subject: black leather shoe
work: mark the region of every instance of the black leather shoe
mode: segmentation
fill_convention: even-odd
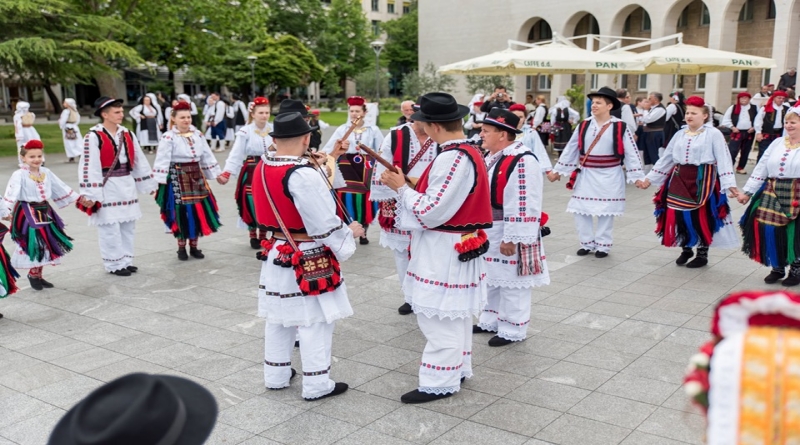
[[[496,335],[489,340],[488,345],[492,347],[496,347],[505,346],[510,344],[514,342]]]
[[[132,273],[134,273],[138,272],[138,267],[131,265],[129,266],[127,266],[126,269]]]
[[[472,332],[473,334],[486,333],[496,333],[493,331],[487,330],[477,325],[473,325]]]
[[[789,275],[789,277],[783,280],[781,284],[784,286],[788,287],[795,286],[799,284],[800,284],[800,275]]]
[[[450,397],[454,394],[453,393],[441,394],[435,394],[425,393],[418,390],[414,390],[401,396],[401,402],[408,404],[419,404],[426,403]]]
[[[296,376],[297,372],[294,368],[291,368],[291,372],[290,381]],[[268,388],[266,389],[273,390],[277,390],[286,389],[284,388]]]
[[[179,248],[178,252],[177,250],[178,259],[181,261],[187,261],[188,259],[188,255],[185,248]]]
[[[608,252],[596,251],[595,253],[595,257],[598,258],[604,258],[608,256],[609,255]]]
[[[40,281],[43,287],[46,288],[53,288],[54,286],[53,284],[47,281],[43,278],[40,278]]]
[[[261,247],[261,243],[259,239],[255,238],[250,238],[250,247],[254,249],[260,249]]]
[[[3,317],[3,315],[1,312],[0,314],[0,319],[4,318]]]
[[[299,340],[296,340],[294,343],[294,347],[297,348],[301,347],[300,346],[300,344]]]
[[[109,273],[119,276],[126,277],[131,276],[131,271],[130,271],[126,268],[122,269],[120,269]]]
[[[413,313],[413,311],[409,303],[405,303],[399,307],[398,311],[400,315],[408,315],[412,313]]]
[[[687,268],[697,268],[705,266],[708,264],[708,258],[706,257],[702,257],[698,256],[688,263],[686,265]]]
[[[781,280],[785,277],[785,273],[781,272],[771,271],[769,275],[764,278],[764,282],[768,284],[773,284],[780,280]]]
[[[322,399],[339,395],[347,391],[349,387],[349,385],[345,383],[340,382],[336,382],[334,388],[332,392],[317,398],[305,398],[306,401],[317,401]]]
[[[683,265],[687,263],[694,255],[694,252],[690,250],[687,250],[682,252],[676,261],[675,261],[678,266]]]
[[[197,259],[201,259],[205,258],[204,253],[203,255],[202,250],[200,250],[195,247],[190,247],[189,253],[193,258]]]
[[[38,291],[43,290],[44,287],[42,283],[41,284],[41,279],[28,276],[28,277],[30,284],[33,289]]]
[[[369,244],[369,241],[367,237],[365,235],[364,237],[360,237],[359,243],[362,245],[366,245]]]
[[[579,256],[585,256],[591,253],[591,251],[586,249],[581,248],[575,253]]]

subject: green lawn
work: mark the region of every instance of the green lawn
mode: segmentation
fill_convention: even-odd
[[[56,153],[63,154],[63,145],[61,132],[56,122],[36,125],[36,129],[40,135],[45,146],[45,152]],[[0,126],[0,157],[7,156],[15,156],[17,152],[14,136],[14,127],[11,125]],[[348,116],[346,112],[322,112],[319,117],[327,123],[335,127],[345,123]],[[400,112],[384,112],[380,117],[380,127],[384,129],[394,126],[397,120],[400,116]],[[81,132],[83,135],[94,124],[80,124]]]

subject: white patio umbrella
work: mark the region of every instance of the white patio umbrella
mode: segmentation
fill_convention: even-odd
[[[594,74],[631,73],[643,72],[645,66],[643,61],[626,52],[603,53],[590,51],[578,47],[558,42],[554,42],[518,51],[509,49],[470,59],[445,65],[439,68],[438,72],[442,74],[487,75],[525,75],[548,74],[582,74],[587,72]]]
[[[680,43],[637,54],[637,57],[646,64],[645,72],[655,74],[695,74],[756,69],[767,69],[776,67],[777,65],[774,59],[726,51],[712,49],[700,46]]]

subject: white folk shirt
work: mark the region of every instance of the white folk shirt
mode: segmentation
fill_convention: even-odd
[[[534,129],[538,128],[542,123],[544,123],[547,116],[547,111],[548,113],[547,107],[543,105],[539,105],[535,110],[533,120],[533,125],[532,125]]]
[[[609,168],[583,168],[577,177],[571,198],[567,207],[567,212],[578,214],[597,216],[621,216],[625,209],[625,193],[626,175],[621,166]],[[624,145],[624,166],[627,173],[627,182],[631,183],[644,178],[639,152],[630,129],[626,125],[622,141]],[[561,155],[553,171],[563,176],[569,176],[579,165],[582,156],[578,148],[578,139],[581,133],[576,129]],[[608,127],[591,153],[592,156],[614,155],[613,129]],[[584,150],[587,152],[601,128],[592,117],[584,142]],[[612,117],[609,122],[620,122],[618,118]]]
[[[774,128],[775,130],[783,128],[783,113],[785,108],[782,104],[781,106],[773,105],[775,112]],[[756,116],[754,124],[755,131],[757,134],[762,133],[763,126],[765,113],[765,107],[760,107]]]
[[[748,103],[747,105],[741,105],[738,121],[735,127],[741,131],[747,131],[753,128],[753,122],[751,122],[749,111],[752,105]],[[726,111],[719,127],[733,128],[732,116],[735,105],[731,105]]]
[[[428,187],[424,194],[418,192],[405,185],[398,190],[399,197],[397,208],[396,223],[400,229],[412,231],[411,256],[406,276],[403,281],[403,288],[415,313],[430,317],[461,319],[478,315],[485,305],[486,297],[485,266],[480,257],[466,262],[460,262],[454,246],[461,241],[461,233],[430,230],[450,220],[464,203],[475,181],[475,172],[470,158],[462,152],[454,150],[437,155],[428,173]],[[455,140],[446,144],[466,143],[468,140]]]
[[[138,194],[147,194],[158,189],[149,162],[142,151],[136,136],[131,134],[135,154],[134,165],[129,175],[118,177],[109,177],[103,186],[104,173],[102,169],[100,157],[100,140],[95,132],[102,132],[104,128],[102,124],[97,124],[91,128],[84,138],[84,150],[79,167],[79,184],[80,194],[90,200],[102,203],[100,210],[92,214],[89,218],[89,225],[100,225],[127,222],[138,220],[142,215],[139,205]],[[119,148],[119,165],[128,163],[127,151],[122,149],[123,145],[124,134],[130,131],[118,125],[117,133],[111,135]]]
[[[82,139],[79,126],[81,118],[79,113],[73,111],[69,108],[65,108],[62,112],[59,119],[59,126],[62,131],[62,138],[67,156],[71,158],[79,157],[83,151],[82,143]],[[75,131],[76,135],[76,139],[71,140],[66,138],[66,129],[71,129]],[[75,122],[68,122],[72,113],[74,113],[76,120]]]
[[[188,131],[192,135],[188,137],[182,137],[176,128],[166,132],[159,143],[157,154],[153,168],[155,179],[159,183],[165,183],[171,164],[198,162],[205,178],[209,180],[214,179],[221,173],[220,168],[203,135],[193,127]]]
[[[268,154],[269,148],[273,143],[273,138],[267,134],[272,130],[270,124],[266,123],[263,130],[258,130],[255,123],[251,123],[242,127],[236,134],[236,138],[226,161],[224,171],[229,173],[234,176],[239,174],[246,158],[252,156],[260,156]]]
[[[342,276],[342,285],[333,291],[312,297],[301,296],[293,268],[285,268],[274,264],[278,246],[287,242],[278,240],[269,252],[268,259],[262,263],[258,294],[258,316],[266,318],[267,323],[279,324],[287,327],[294,326],[308,326],[315,323],[329,323],[352,315],[353,311],[347,296],[347,287]],[[299,168],[292,173],[288,181],[288,190],[300,215],[307,234],[315,240],[298,244],[302,251],[325,246],[329,247],[339,262],[345,261],[355,253],[356,246],[352,231],[336,214],[336,206],[322,177],[313,168]],[[308,164],[307,159],[290,156],[270,158],[262,157],[266,165],[277,166],[292,164]]]
[[[11,214],[17,202],[25,202],[34,203],[52,200],[58,208],[62,208],[76,201],[79,196],[71,188],[46,167],[39,167],[39,174],[45,176],[44,182],[37,182],[30,178],[31,173],[28,166],[24,164],[10,176],[3,199],[3,204],[0,208],[0,217],[5,217]]]
[[[362,133],[358,134],[359,128],[350,133],[347,140],[351,142],[346,153],[351,154],[359,153],[356,146],[356,142],[360,142],[377,152],[383,141],[383,136],[380,130],[377,126],[364,126]],[[334,145],[337,140],[343,137],[352,124],[348,122],[338,127],[334,133],[321,150],[322,151],[329,154],[333,152]]]
[[[541,242],[540,226],[543,196],[543,175],[537,174],[542,168],[533,156],[522,156],[509,177],[503,192],[503,220],[495,220],[492,227],[486,230],[490,244],[488,252],[481,258],[486,263],[487,283],[490,286],[512,288],[525,288],[546,285],[550,282],[543,246]],[[518,253],[508,257],[499,252],[501,242],[527,245],[538,244],[543,264],[543,272],[537,275],[519,276],[517,271]],[[494,154],[490,154],[485,158],[490,183],[499,164],[498,160],[503,156],[513,157],[530,151],[528,147],[516,142]],[[500,176],[508,172],[499,172]]]
[[[410,243],[411,232],[397,228],[386,229],[381,227],[380,245],[398,251],[406,251]],[[371,182],[370,201],[392,201],[397,199],[398,194],[387,186],[380,182],[380,177],[386,169],[382,164],[376,162]],[[427,149],[406,176],[413,178],[419,178],[436,157],[437,153],[437,144],[432,140]],[[409,127],[410,140],[409,162],[419,154],[425,141],[421,143],[414,132],[409,123],[391,129],[400,131],[404,127]],[[391,144],[391,132],[384,139],[379,152],[382,158],[390,163],[394,160]],[[402,150],[402,147],[397,147],[396,150]]]
[[[778,138],[773,141],[766,150],[757,164],[743,189],[747,193],[754,194],[761,188],[763,184],[768,178],[787,179],[791,179],[800,178],[800,150],[796,149],[791,149],[786,146],[786,138]]]
[[[523,133],[517,135],[516,141],[521,141],[525,147],[529,149],[534,154],[537,159],[540,170],[542,173],[546,173],[552,170],[552,163],[538,133],[534,128],[527,124],[525,124],[522,129]]]

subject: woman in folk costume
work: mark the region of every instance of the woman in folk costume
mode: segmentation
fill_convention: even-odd
[[[380,153],[381,157],[399,169],[410,178],[419,178],[433,161],[438,153],[438,146],[424,131],[422,123],[408,120],[406,124],[391,129],[382,144]],[[380,211],[378,221],[381,228],[380,245],[393,251],[397,273],[401,283],[406,275],[410,258],[409,249],[411,238],[411,232],[397,228],[395,216],[398,194],[379,180],[386,168],[378,162],[373,173],[370,195],[370,199],[379,203]],[[408,315],[412,313],[410,302],[410,295],[406,293],[404,297],[404,304],[397,309],[401,315]]]
[[[217,202],[206,180],[216,178],[220,173],[220,168],[203,135],[191,123],[191,107],[189,103],[180,102],[173,108],[171,116],[172,129],[164,135],[159,146],[153,169],[155,179],[159,184],[156,200],[161,210],[161,217],[167,228],[178,241],[178,260],[187,261],[189,255],[198,259],[204,258],[202,251],[197,248],[199,236],[207,236],[217,231],[221,224],[219,219]],[[186,249],[187,239],[190,247],[188,256]]]
[[[542,170],[529,148],[515,139],[523,132],[517,128],[524,122],[525,110],[519,110],[521,117],[514,112],[495,108],[488,113],[481,133],[482,147],[488,150],[485,162],[487,167],[493,218],[492,227],[486,229],[490,247],[483,259],[486,265],[487,303],[480,316],[478,324],[473,327],[473,333],[497,333],[488,342],[489,346],[503,346],[526,339],[531,309],[531,288],[549,284],[550,280],[541,237],[543,176],[535,173]],[[533,131],[533,138],[541,144],[537,133]]]
[[[362,234],[364,230],[357,221],[347,225],[337,216],[337,207],[324,179],[305,156],[310,140],[311,128],[298,112],[278,114],[274,122],[274,130],[270,135],[275,141],[276,151],[268,156],[263,156],[253,175],[253,195],[258,222],[275,236],[262,243],[265,250],[257,256],[263,260],[259,288],[258,315],[266,319],[265,340],[264,379],[266,388],[277,390],[288,387],[296,372],[291,366],[293,347],[298,336],[303,375],[302,397],[308,401],[339,395],[348,389],[348,384],[331,380],[331,346],[335,322],[353,314],[339,264],[352,256],[357,248],[353,238]]]
[[[526,110],[525,106],[521,104],[514,104],[507,109],[514,114],[519,120],[517,124],[517,130],[521,130],[516,135],[516,141],[520,142],[532,152],[536,158],[541,172],[546,173],[552,170],[552,163],[544,145],[541,141],[539,134],[526,120],[525,116]]]
[[[151,153],[159,144],[161,137],[161,130],[163,117],[156,96],[152,93],[147,93],[140,101],[138,105],[130,110],[130,115],[136,123],[136,134],[141,147]]]
[[[368,244],[366,230],[377,213],[377,202],[371,202],[369,198],[370,192],[370,183],[374,161],[370,160],[358,147],[359,143],[367,146],[375,151],[379,151],[384,137],[377,126],[365,126],[366,107],[364,97],[353,96],[348,99],[350,122],[342,125],[335,131],[322,150],[330,155],[334,150],[334,145],[349,132],[347,139],[341,141],[342,147],[346,149],[346,153],[338,158],[337,164],[347,186],[337,189],[349,215],[362,224],[365,229],[365,234],[360,239],[360,244]],[[358,122],[354,127],[353,122]]]
[[[252,123],[252,119],[250,119],[250,107],[243,102],[239,94],[233,94],[234,101],[231,107],[233,111],[233,123],[234,133],[238,133],[239,130],[246,125]]]
[[[661,244],[667,247],[682,247],[682,252],[676,261],[676,265],[684,265],[688,268],[698,268],[708,264],[708,247],[731,249],[739,247],[739,240],[730,212],[726,192],[730,192],[732,197],[738,197],[738,192],[729,151],[723,134],[710,123],[708,110],[702,97],[692,96],[686,102],[686,126],[670,140],[666,150],[643,181],[637,183],[638,187],[646,189],[651,183],[661,187],[654,199],[657,220],[656,233],[661,239]],[[692,249],[696,247],[696,256]]]
[[[13,119],[14,128],[16,143],[19,151],[29,140],[41,140],[40,136],[35,128],[34,128],[35,114],[29,111],[30,107],[30,103],[23,101],[19,101],[16,105],[15,113]]]
[[[222,101],[225,105],[225,114],[226,128],[225,141],[227,146],[232,146],[232,144],[235,140],[236,131],[235,120],[236,112],[230,100],[226,96]]]
[[[256,97],[248,114],[249,122],[239,130],[223,171],[217,178],[217,182],[223,185],[229,181],[231,175],[238,176],[236,187],[235,196],[239,214],[238,227],[249,229],[250,245],[253,249],[261,248],[260,241],[266,238],[266,231],[262,230],[260,236],[257,232],[258,226],[255,217],[255,209],[252,194],[252,179],[254,170],[263,155],[267,155],[273,143],[272,137],[268,135],[272,129],[269,123],[271,106],[268,99],[263,97]]]
[[[43,144],[37,140],[30,140],[20,151],[23,161],[21,167],[11,175],[0,209],[0,217],[11,222],[11,238],[17,244],[10,264],[16,269],[29,269],[28,278],[32,288],[37,291],[54,286],[42,277],[42,270],[45,265],[59,265],[62,257],[72,250],[71,238],[64,233],[64,223],[48,202],[50,198],[60,209],[78,200],[79,196],[50,170],[42,166],[43,160]]]
[[[683,385],[687,395],[705,413],[707,420],[704,442],[709,445],[754,444],[796,444],[800,438],[800,406],[797,402],[800,391],[800,347],[800,295],[782,291],[744,291],[726,296],[716,307],[712,320],[711,340],[701,346],[699,352],[691,357]]]
[[[750,203],[739,223],[743,234],[743,251],[752,259],[773,269],[763,280],[767,283],[774,283],[786,277],[785,269],[789,265],[789,275],[782,283],[786,287],[800,284],[800,228],[796,218],[800,212],[800,142],[800,110],[794,109],[785,114],[784,125],[787,135],[772,142],[756,166],[738,199],[743,204]]]
[[[200,129],[202,125],[202,121],[195,103],[188,94],[178,94],[176,98],[178,102],[179,101],[183,101],[189,103],[191,107],[192,125]],[[169,127],[170,113],[165,113],[164,115],[167,122],[167,127]],[[174,108],[174,102],[172,106]]]
[[[561,153],[571,139],[573,132],[573,125],[577,123],[580,119],[580,114],[575,110],[571,108],[571,103],[564,96],[560,96],[558,101],[555,106],[551,108],[549,113],[551,124],[551,134],[553,134],[553,147],[556,152]]]
[[[68,98],[63,101],[63,109],[59,119],[59,126],[62,132],[62,137],[67,157],[69,163],[74,162],[75,158],[80,157],[83,150],[82,138],[79,127],[80,121],[80,115],[77,110],[77,106],[74,99]]]

